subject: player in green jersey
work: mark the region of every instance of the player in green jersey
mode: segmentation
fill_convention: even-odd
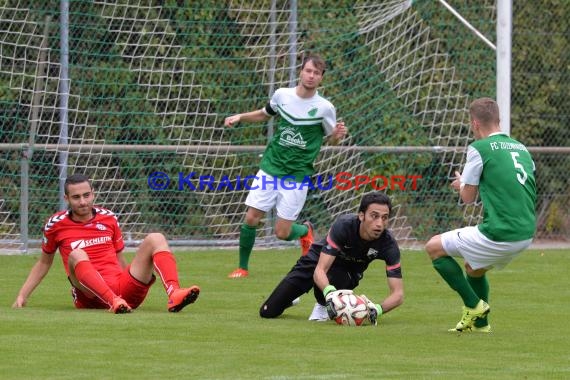
[[[496,102],[488,97],[474,100],[470,107],[471,127],[476,141],[468,146],[466,163],[462,174],[456,172],[456,178],[450,185],[458,191],[463,202],[470,203],[475,202],[479,191],[484,211],[482,223],[476,226],[457,229],[432,237],[425,247],[434,267],[451,288],[459,294],[464,304],[462,318],[451,331],[491,332],[487,316],[490,310],[488,303],[489,295],[489,284],[485,273],[492,268],[501,269],[517,256],[531,244],[535,232],[536,224],[535,206],[536,200],[536,186],[534,174],[534,163],[530,154],[525,146],[501,131],[499,123],[499,110]],[[465,277],[461,268],[452,256],[464,258],[466,271]]]
[[[249,260],[256,239],[256,229],[266,212],[275,207],[277,218],[274,229],[277,238],[288,241],[300,239],[303,254],[307,253],[313,241],[312,225],[307,222],[301,224],[295,223],[305,203],[308,186],[300,186],[304,178],[314,173],[313,165],[324,139],[330,144],[337,144],[346,135],[347,130],[343,122],[337,122],[335,109],[331,102],[320,96],[317,91],[325,71],[325,61],[317,55],[307,55],[303,60],[297,86],[292,88],[280,88],[273,95],[265,107],[254,111],[230,116],[225,119],[224,125],[230,127],[242,122],[263,122],[274,116],[279,115],[277,129],[266,149],[257,174],[253,182],[245,203],[248,207],[243,225],[241,226],[239,242],[239,267],[229,274],[229,278],[238,278],[247,277]]]

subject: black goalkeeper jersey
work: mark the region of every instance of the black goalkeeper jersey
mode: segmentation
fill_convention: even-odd
[[[311,247],[308,255],[317,260],[321,252],[337,257],[333,263],[333,267],[340,266],[353,273],[358,273],[360,278],[369,265],[374,260],[385,260],[387,277],[398,278],[402,278],[399,246],[389,230],[385,230],[379,238],[371,241],[367,241],[360,238],[359,229],[361,223],[356,214],[349,214],[338,217],[332,225],[326,237],[320,241],[314,243]]]

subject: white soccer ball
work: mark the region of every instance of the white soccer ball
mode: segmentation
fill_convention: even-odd
[[[337,317],[334,318],[335,322],[340,325],[355,326],[361,326],[369,318],[369,310],[366,301],[361,297],[354,294],[340,294],[332,297],[332,302],[337,313]]]

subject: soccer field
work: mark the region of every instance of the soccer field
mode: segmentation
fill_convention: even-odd
[[[72,306],[68,285],[59,256],[51,271],[30,299],[28,308],[15,310],[10,307],[37,256],[0,256],[0,276],[3,282],[0,297],[0,379],[137,379],[178,378],[214,379],[361,379],[366,378],[401,379],[570,379],[570,353],[566,323],[570,314],[568,276],[570,250],[528,251],[504,270],[489,273],[492,334],[458,334],[446,332],[461,318],[461,305],[458,297],[444,284],[422,252],[404,252],[402,260],[406,294],[404,305],[383,317],[377,327],[353,328],[306,320],[315,302],[311,293],[302,297],[300,304],[287,310],[283,316],[274,320],[263,320],[257,315],[260,305],[298,258],[298,250],[255,251],[252,256],[250,278],[238,280],[227,279],[226,275],[236,265],[237,255],[234,251],[176,252],[182,285],[198,284],[203,290],[197,302],[176,315],[166,312],[166,297],[160,283],[156,283],[144,304],[132,314],[116,315],[103,311],[77,311]],[[358,291],[379,302],[387,291],[384,268],[376,261],[366,273]]]

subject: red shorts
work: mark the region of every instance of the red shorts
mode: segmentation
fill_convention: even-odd
[[[147,295],[150,288],[157,278],[153,275],[151,280],[147,285],[134,278],[130,273],[130,265],[119,275],[114,282],[107,282],[113,292],[124,299],[128,303],[131,308],[135,309],[143,302]],[[72,287],[71,291],[75,307],[77,308],[100,309],[108,309],[110,306],[98,298],[91,294],[87,295],[75,287]]]

